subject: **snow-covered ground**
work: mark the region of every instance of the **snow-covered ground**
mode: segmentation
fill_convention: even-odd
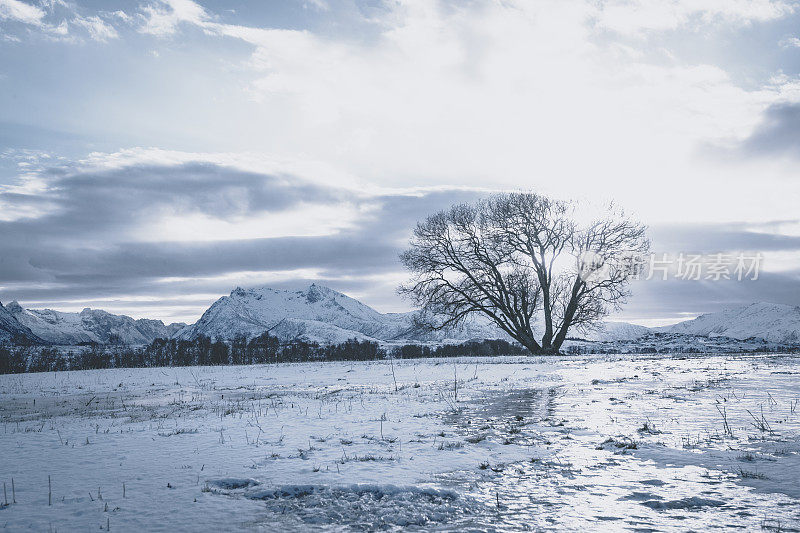
[[[795,356],[603,356],[562,358],[511,358],[270,365],[266,366],[127,369],[0,376],[0,482],[4,482],[9,505],[0,498],[0,527],[12,531],[84,531],[110,528],[114,531],[278,530],[415,528],[429,530],[683,530],[800,528],[800,360]]]

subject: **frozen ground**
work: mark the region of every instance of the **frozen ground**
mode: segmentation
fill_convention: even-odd
[[[562,358],[509,358],[343,363],[108,370],[0,376],[0,481],[5,483],[9,506],[0,494],[0,527],[13,531],[140,531],[361,529],[508,530],[598,530],[676,531],[722,529],[800,531],[800,359],[796,356],[605,356]]]

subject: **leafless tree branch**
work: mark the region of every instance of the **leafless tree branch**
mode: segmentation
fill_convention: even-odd
[[[607,208],[603,216],[585,225],[576,223],[575,205],[532,193],[511,193],[494,195],[473,205],[461,204],[431,216],[416,226],[408,249],[401,256],[401,261],[411,274],[411,279],[398,290],[422,308],[418,323],[429,329],[451,328],[475,313],[487,316],[511,337],[535,353],[558,352],[571,327],[589,328],[622,304],[628,295],[628,283],[633,273],[630,258],[648,253],[649,245],[643,225],[630,219],[612,205]],[[541,314],[540,341],[536,337],[537,320]]]

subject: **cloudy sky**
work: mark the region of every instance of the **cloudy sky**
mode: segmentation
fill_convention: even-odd
[[[631,302],[617,318],[654,325],[750,301],[800,303],[800,2],[767,0],[493,1],[288,0],[279,2],[188,0],[0,0],[0,301],[19,300],[24,306],[76,310],[89,306],[137,316],[194,322],[210,303],[236,286],[296,287],[316,280],[359,298],[385,312],[409,308],[394,292],[404,275],[397,259],[416,220],[453,203],[478,198],[489,191],[521,189],[589,201],[613,200],[648,224],[656,252],[763,253],[758,281],[643,280],[634,284]]]

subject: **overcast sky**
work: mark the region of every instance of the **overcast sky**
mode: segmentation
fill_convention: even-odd
[[[0,0],[0,302],[17,299],[26,307],[77,310],[89,306],[138,317],[194,322],[211,302],[238,286],[298,287],[314,280],[352,295],[384,312],[409,309],[394,291],[404,277],[398,258],[416,221],[455,202],[472,200],[495,190],[525,189],[565,198],[613,200],[648,224],[655,252],[763,253],[758,281],[636,281],[629,304],[616,318],[646,324],[664,323],[756,300],[800,305],[800,2],[767,0],[479,1],[464,2],[352,0],[242,1]]]

